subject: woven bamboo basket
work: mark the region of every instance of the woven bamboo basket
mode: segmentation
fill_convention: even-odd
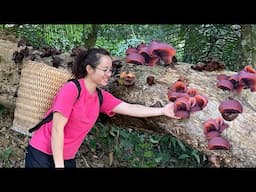
[[[21,72],[21,76],[18,89],[16,102],[16,106],[14,114],[14,118],[13,122],[12,129],[23,134],[28,135],[32,135],[27,131],[38,123],[44,116],[50,107],[53,101],[54,97],[60,88],[68,79],[72,78],[72,74],[66,70],[62,69],[55,68],[42,63],[31,61],[27,61],[24,65]]]

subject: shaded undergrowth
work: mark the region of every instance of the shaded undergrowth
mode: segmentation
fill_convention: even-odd
[[[87,156],[93,156],[99,158],[104,159],[104,163],[103,167],[116,167],[149,168],[164,168],[168,167],[172,168],[205,167],[211,167],[205,155],[196,150],[191,148],[178,139],[170,135],[163,134],[149,133],[132,129],[119,128],[118,126],[108,127],[99,122],[98,122],[88,135],[83,144],[86,149],[81,155]]]

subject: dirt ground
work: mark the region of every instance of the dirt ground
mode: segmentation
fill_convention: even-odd
[[[12,113],[8,112],[7,110],[3,110],[0,115],[0,167],[4,168],[7,167],[21,168],[24,167],[24,162],[25,148],[27,144],[29,139],[28,136],[25,136],[10,129],[10,128],[12,124]]]

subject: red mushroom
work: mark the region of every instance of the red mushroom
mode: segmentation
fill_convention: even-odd
[[[183,93],[187,92],[187,86],[184,82],[180,81],[175,81],[177,82],[174,82],[170,88],[171,91]]]
[[[190,116],[190,111],[191,103],[188,98],[189,97],[182,97],[177,99],[176,99],[174,103],[174,112],[176,116],[183,118],[183,119],[191,117]]]
[[[230,144],[225,138],[218,136],[220,137],[213,137],[213,138],[209,140],[208,145],[208,149],[213,150],[226,150],[230,149]]]
[[[248,65],[244,67],[244,71],[251,73],[252,73],[256,74],[256,70],[255,69],[254,70],[252,66]]]
[[[232,91],[233,91],[233,85],[231,81],[224,79],[220,80],[217,82],[217,88],[219,88],[223,90]]]
[[[173,47],[166,43],[154,41],[151,41],[150,45],[149,46],[149,50],[152,56],[156,55],[162,59],[166,65],[168,65],[172,63],[172,57],[176,54],[176,50]]]
[[[243,85],[244,87],[244,89],[250,88],[251,91],[254,92],[256,91],[256,75],[255,73],[251,73],[241,70],[243,71],[240,71],[238,75],[239,75],[238,78],[239,84]]]
[[[135,64],[142,65],[145,63],[145,60],[143,56],[137,53],[132,53],[126,56],[126,61],[127,63],[131,63]]]
[[[243,109],[241,103],[239,101],[232,99],[228,99],[230,100],[226,100],[222,102],[219,106],[219,110],[222,115],[222,116],[225,120],[230,121],[234,120],[238,115],[240,113],[242,113]]]
[[[129,47],[126,51],[126,55],[133,54],[134,53],[138,53],[138,50],[137,49],[133,47]]]
[[[207,140],[210,140],[215,137],[219,137],[220,136],[220,132],[216,131],[211,131],[207,133],[206,136]]]
[[[204,134],[206,135],[211,132],[214,131],[216,131],[220,133],[220,135],[223,131],[225,129],[229,127],[229,125],[225,123],[223,119],[221,118],[223,117],[218,117],[215,119],[210,119],[204,122],[203,125]]]

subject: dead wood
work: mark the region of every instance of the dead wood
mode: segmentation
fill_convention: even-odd
[[[256,93],[249,90],[243,90],[240,95],[221,90],[216,87],[217,79],[217,75],[223,73],[227,75],[235,74],[235,72],[228,71],[212,72],[200,72],[192,70],[190,64],[182,63],[178,63],[175,68],[160,66],[151,67],[139,65],[127,64],[123,65],[121,71],[130,71],[136,74],[136,81],[134,86],[128,87],[114,83],[110,83],[109,90],[116,96],[128,102],[142,104],[148,106],[153,106],[158,103],[164,105],[168,103],[167,92],[169,86],[181,77],[187,78],[190,88],[196,88],[199,92],[208,98],[208,105],[201,111],[192,113],[189,119],[181,120],[172,119],[165,117],[143,118],[136,118],[118,115],[109,121],[123,127],[137,128],[171,134],[200,151],[211,156],[216,156],[223,160],[227,167],[255,167],[256,163],[256,119],[256,106],[255,101],[256,97]],[[221,115],[218,109],[220,103],[230,97],[239,100],[243,106],[243,113],[238,116],[234,121],[226,122],[230,126],[221,135],[231,143],[231,150],[207,150],[207,141],[203,132],[203,122],[211,118],[215,118]],[[154,76],[156,83],[151,86],[146,83],[147,76]]]

